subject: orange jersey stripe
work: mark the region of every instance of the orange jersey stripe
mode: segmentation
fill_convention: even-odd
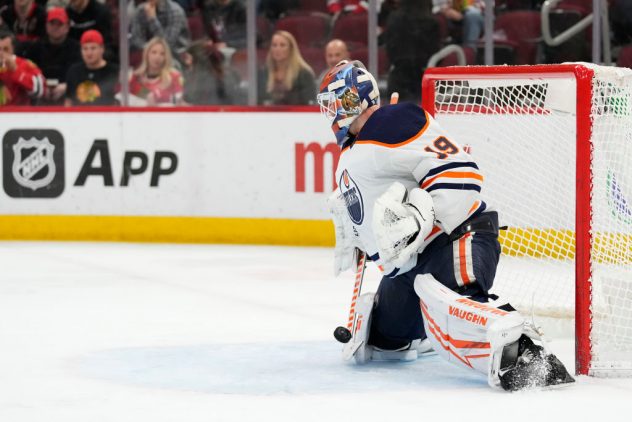
[[[424,109],[424,113],[426,118],[426,122],[425,124],[418,133],[414,135],[410,138],[397,144],[390,144],[382,142],[375,140],[359,140],[354,143],[357,144],[371,144],[389,148],[397,148],[408,144],[412,142],[421,136],[427,129],[430,123],[430,117]],[[342,151],[343,154],[348,147],[344,149]]]
[[[433,183],[436,179],[440,178],[444,178],[463,179],[461,178],[475,179],[483,182],[483,176],[477,173],[472,172],[452,171],[447,171],[427,180],[423,182],[421,188],[426,188]]]
[[[467,244],[467,240],[471,233],[467,233],[459,239],[459,268],[461,277],[463,281],[466,285],[472,282],[468,275],[466,258],[467,260],[467,252],[466,248]]]

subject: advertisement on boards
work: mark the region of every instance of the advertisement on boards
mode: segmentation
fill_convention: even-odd
[[[1,124],[3,189],[0,193],[0,214],[171,216],[298,219],[327,220],[326,199],[335,186],[333,174],[339,155],[339,149],[327,124],[317,112],[134,112],[85,112],[72,111],[49,113],[1,113]]]

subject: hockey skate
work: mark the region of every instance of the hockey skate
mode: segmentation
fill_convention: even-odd
[[[527,389],[542,389],[551,387],[564,386],[575,382],[562,363],[556,356],[547,352],[544,347],[535,344],[531,338],[523,333],[519,340],[505,346],[502,353],[498,375],[501,387],[507,391],[517,391]]]

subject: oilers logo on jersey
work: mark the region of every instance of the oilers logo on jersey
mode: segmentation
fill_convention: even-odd
[[[361,193],[357,185],[350,176],[348,172],[345,170],[340,177],[339,186],[347,208],[350,218],[353,223],[358,225],[362,224],[364,217],[364,206]]]

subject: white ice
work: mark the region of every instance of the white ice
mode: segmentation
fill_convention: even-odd
[[[95,243],[0,242],[0,422],[195,421],[423,421],[458,420],[499,422],[567,420],[578,421],[631,421],[632,380],[579,377],[575,386],[558,390],[510,394],[489,389],[484,378],[431,357],[411,363],[374,364],[358,367],[341,361],[339,344],[333,340],[332,330],[346,320],[353,282],[351,274],[334,280],[331,269],[332,249],[321,248]],[[554,341],[553,348],[570,369],[574,367],[572,339]],[[376,270],[368,271],[365,292],[376,288],[378,277]]]

